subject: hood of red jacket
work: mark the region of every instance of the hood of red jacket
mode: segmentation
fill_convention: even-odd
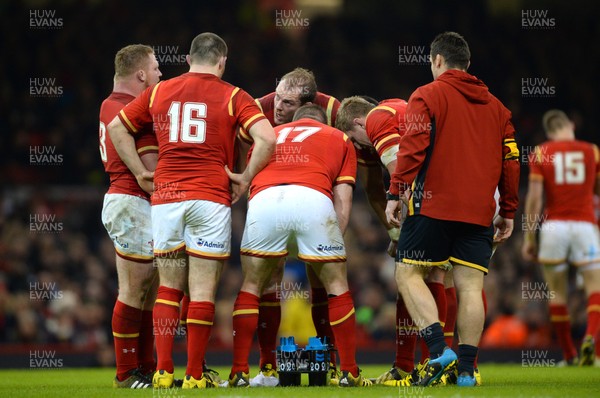
[[[487,86],[482,81],[466,72],[454,69],[450,69],[439,76],[437,81],[445,83],[450,85],[458,91],[469,101],[475,103],[482,103],[484,104],[490,102],[492,97]]]

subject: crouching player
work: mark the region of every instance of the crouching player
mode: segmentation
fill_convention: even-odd
[[[289,251],[308,264],[324,285],[328,295],[329,317],[339,354],[341,376],[338,384],[343,387],[368,386],[372,383],[362,377],[355,360],[356,339],[355,324],[355,312],[346,277],[346,257],[343,233],[348,223],[356,171],[356,155],[350,140],[340,131],[324,124],[326,120],[323,110],[317,105],[306,105],[297,110],[293,122],[276,127],[277,148],[268,165],[256,176],[251,185],[247,218],[241,249],[244,281],[235,303],[233,314],[234,344],[234,361],[229,380],[230,387],[244,387],[249,385],[249,371],[248,358],[258,321],[260,295],[281,258],[287,256]],[[281,219],[302,219],[300,223],[287,223],[287,228],[281,228]],[[230,173],[230,177],[235,184],[241,175]]]

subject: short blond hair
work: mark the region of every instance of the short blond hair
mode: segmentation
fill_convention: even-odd
[[[546,133],[547,134],[551,134],[557,130],[563,127],[571,121],[563,110],[553,109],[544,113],[542,120],[543,127]]]
[[[297,93],[301,96],[299,98],[302,106],[308,102],[313,102],[315,99],[317,91],[317,86],[314,74],[310,70],[298,67],[283,76],[279,82],[284,82],[284,91],[292,93]]]
[[[336,116],[336,128],[344,132],[350,131],[352,128],[354,119],[364,117],[376,106],[359,96],[353,96],[344,99],[341,103]]]
[[[143,68],[148,61],[148,56],[155,53],[154,52],[153,48],[149,46],[140,44],[133,44],[122,48],[117,53],[115,57],[115,78],[124,77],[128,76]]]

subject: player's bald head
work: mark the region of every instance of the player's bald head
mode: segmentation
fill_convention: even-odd
[[[205,32],[196,36],[191,43],[190,54],[191,63],[193,64],[216,65],[222,57],[226,57],[228,50],[227,46],[224,40],[216,34],[209,32]]]
[[[327,117],[324,111],[320,106],[313,104],[306,104],[297,109],[294,114],[293,121],[295,121],[303,118],[307,118],[315,120],[326,125],[327,121]]]

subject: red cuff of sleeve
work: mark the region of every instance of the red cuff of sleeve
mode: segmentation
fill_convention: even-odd
[[[410,185],[405,183],[401,183],[393,182],[393,180],[390,184],[389,191],[392,195],[400,195],[404,193],[408,188],[409,190]]]
[[[504,218],[507,219],[514,219],[516,211],[507,211],[502,209],[499,211],[499,215]]]
[[[263,113],[258,113],[253,116],[247,120],[243,126],[241,126],[243,132],[244,131],[250,137],[249,132],[252,126],[258,122],[262,120],[267,120]]]
[[[132,134],[137,133],[138,129],[133,125],[126,115],[122,109],[117,115],[120,120],[127,130]]]

